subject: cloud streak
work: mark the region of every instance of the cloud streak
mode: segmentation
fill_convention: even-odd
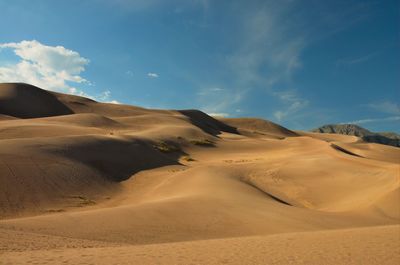
[[[204,10],[208,9],[209,5],[209,0],[175,0],[167,2],[163,0],[115,0],[111,1],[107,0],[92,0],[98,2],[102,2],[109,5],[114,6],[127,11],[134,12],[138,12],[158,7],[162,7],[170,5],[178,7],[195,6],[199,6]]]
[[[368,104],[367,107],[368,107],[376,111],[378,111],[384,113],[396,115],[400,115],[400,105],[397,103],[389,101],[383,101],[381,102],[377,102]]]
[[[300,58],[300,54],[305,45],[304,38],[301,32],[298,32],[293,25],[284,19],[284,14],[290,11],[292,6],[287,4],[278,4],[274,1],[266,1],[262,7],[252,8],[244,12],[241,18],[242,24],[240,41],[240,45],[228,58],[227,64],[231,66],[232,71],[236,74],[239,83],[243,83],[262,84],[270,88],[273,85],[279,82],[286,82],[290,80],[292,73],[302,65]]]
[[[355,58],[340,59],[337,61],[337,65],[352,65],[361,63],[365,62],[369,60],[378,54],[378,52],[372,52],[372,53],[362,56]]]
[[[236,104],[240,102],[243,98],[245,93],[244,92],[240,93],[240,90],[233,94],[230,89],[226,89],[219,87],[209,87],[201,90],[197,92],[198,100],[202,106],[200,108],[207,113],[213,116],[223,116],[225,117],[230,116],[230,112],[231,106]]]
[[[400,116],[389,116],[391,117],[379,118],[370,118],[357,120],[343,123],[340,124],[357,124],[374,123],[383,122],[396,121],[400,121]]]
[[[298,96],[296,92],[292,90],[293,91],[287,91],[275,93],[276,96],[283,102],[287,105],[286,109],[274,112],[274,117],[279,121],[281,121],[287,117],[296,113],[308,106],[309,102],[309,101]]]

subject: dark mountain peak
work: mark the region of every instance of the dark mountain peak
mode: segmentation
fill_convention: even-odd
[[[353,124],[329,124],[312,130],[312,132],[323,133],[331,133],[349,135],[358,136],[363,140],[367,142],[376,143],[394,146],[396,147],[400,147],[400,137],[398,137],[398,134],[392,133],[375,133],[368,130],[360,126]]]
[[[360,126],[353,124],[328,124],[313,130],[312,129],[313,132],[326,133],[334,133],[341,134],[358,136],[360,137],[375,134]]]

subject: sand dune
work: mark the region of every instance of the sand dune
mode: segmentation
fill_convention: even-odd
[[[217,120],[197,110],[154,110],[131,106],[100,103],[80,97],[51,92],[24,84],[0,84],[0,264],[49,263],[144,264],[397,264],[399,260],[400,183],[399,148],[367,143],[354,136],[299,132],[295,132],[268,121],[248,118]]]

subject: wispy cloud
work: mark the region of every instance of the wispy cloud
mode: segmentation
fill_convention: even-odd
[[[373,52],[359,57],[347,58],[340,59],[337,61],[337,65],[352,65],[362,63],[367,61],[371,59],[380,53],[378,52]]]
[[[389,101],[380,101],[382,102],[378,102],[367,104],[367,108],[368,107],[376,111],[378,111],[384,113],[396,115],[400,115],[400,105],[397,103]]]
[[[125,11],[136,12],[142,11],[153,7],[162,4],[162,1],[158,0],[115,0],[111,1],[105,0],[93,0],[95,1],[110,5],[111,7],[115,7]]]
[[[124,12],[141,12],[161,7],[165,8],[168,7],[176,13],[182,12],[183,9],[190,7],[199,7],[206,11],[209,7],[209,0],[173,0],[169,1],[161,0],[115,0],[111,1],[107,0],[91,0],[96,3],[101,2],[113,8],[117,8]]]
[[[156,73],[150,72],[146,74],[148,75],[147,76],[150,78],[157,78],[160,76]]]
[[[231,50],[224,55],[223,68],[227,70],[232,78],[229,87],[222,91],[206,88],[197,93],[200,102],[205,102],[204,108],[214,110],[211,112],[232,112],[239,107],[246,94],[255,89],[261,89],[268,92],[271,96],[275,98],[277,90],[274,85],[283,84],[283,87],[290,86],[291,79],[294,72],[302,66],[300,55],[305,46],[305,36],[294,27],[292,20],[286,20],[287,14],[292,12],[294,6],[288,1],[264,1],[256,5],[232,3],[226,12],[231,12],[235,14],[235,23],[239,23],[235,33],[237,40]],[[290,110],[277,112],[277,116],[282,119],[295,110],[305,107],[304,102],[299,103],[289,102],[292,106]],[[282,103],[286,105],[289,101],[283,99]]]
[[[291,5],[281,2],[277,5],[275,1],[265,1],[263,6],[243,10],[241,17],[242,26],[239,33],[241,39],[240,44],[237,48],[228,58],[227,64],[230,65],[237,78],[237,82],[244,83],[263,84],[269,86],[281,81],[289,81],[294,70],[298,69],[302,64],[300,60],[300,54],[305,44],[304,36],[293,27],[289,20],[285,20],[285,15],[292,7]]]
[[[333,3],[328,4],[315,1],[305,10],[303,3],[296,1],[283,1],[263,0],[265,1],[234,2],[226,9],[227,17],[234,13],[235,32],[234,36],[228,36],[234,40],[223,57],[224,63],[223,67],[228,70],[231,77],[229,88],[232,97],[236,94],[241,96],[239,101],[232,101],[227,97],[227,103],[223,104],[226,108],[219,111],[230,112],[240,106],[246,95],[256,90],[261,90],[272,98],[267,102],[275,99],[277,105],[281,105],[274,111],[274,117],[279,121],[292,121],[293,114],[297,115],[301,112],[310,116],[311,100],[306,98],[294,84],[294,76],[303,67],[302,54],[311,44],[329,36],[361,20],[364,9],[356,7],[354,3],[339,4]],[[355,58],[351,63],[369,59],[373,54],[366,58]],[[291,90],[291,98],[281,96]]]
[[[342,124],[357,124],[374,123],[385,122],[396,121],[400,121],[400,116],[389,116],[391,117],[379,118],[371,118],[363,119],[352,121],[341,123]]]
[[[281,121],[287,117],[287,116],[292,115],[298,112],[308,106],[309,102],[309,101],[298,96],[296,92],[292,90],[288,90],[290,91],[287,91],[275,93],[278,98],[283,102],[285,103],[286,107],[284,110],[279,110],[275,112],[274,113],[274,117],[279,121]]]
[[[19,59],[15,64],[0,65],[0,82],[24,82],[49,90],[78,95],[98,100],[111,102],[110,95],[111,91],[105,91],[95,97],[74,86],[79,84],[94,85],[90,82],[81,76],[85,69],[85,67],[89,64],[89,60],[83,57],[77,52],[66,48],[62,46],[51,46],[45,45],[35,40],[29,41],[25,40],[18,43],[13,42],[7,43],[0,43],[0,53],[2,49],[11,49]]]
[[[216,93],[224,91],[224,89],[219,87],[213,87],[209,88],[204,88],[197,92],[196,94],[199,96],[211,96],[209,97],[215,96]]]
[[[212,87],[208,88],[204,88],[197,92],[198,100],[201,106],[200,108],[204,111],[209,114],[222,114],[220,115],[213,115],[216,116],[229,116],[230,111],[231,107],[241,101],[245,93],[240,93],[240,90],[236,93],[232,93],[231,89],[226,89],[219,87]]]
[[[116,100],[111,99],[111,92],[110,90],[106,90],[93,97],[92,98],[99,101],[107,103],[120,104],[122,103]]]

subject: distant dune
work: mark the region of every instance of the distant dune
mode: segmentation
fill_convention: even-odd
[[[354,135],[294,131],[269,121],[252,118],[214,118],[198,110],[156,110],[117,104],[100,103],[86,98],[47,91],[31,85],[10,83],[0,85],[0,264],[305,264],[398,264],[400,260],[400,148],[367,142]]]
[[[273,136],[280,138],[290,137],[297,136],[297,133],[290,130],[272,122],[266,120],[255,118],[221,118],[220,120],[225,123],[242,130],[242,134],[245,133],[256,134],[264,135]]]

